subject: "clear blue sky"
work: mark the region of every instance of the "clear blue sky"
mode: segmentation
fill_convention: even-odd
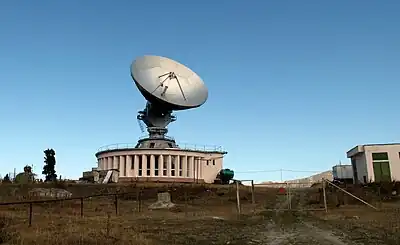
[[[95,153],[99,146],[115,143],[136,142],[141,133],[136,120],[137,111],[143,109],[145,101],[132,83],[129,67],[135,57],[147,54],[167,56],[189,66],[203,78],[209,89],[209,100],[201,108],[177,113],[178,120],[169,127],[169,134],[181,142],[223,146],[228,152],[224,165],[237,171],[287,169],[307,171],[327,170],[340,161],[347,163],[345,152],[356,144],[393,142],[400,141],[399,127],[400,55],[400,1],[347,1],[343,0],[329,1],[210,1],[76,1],[17,1],[5,0],[0,2],[0,168],[2,176],[16,168],[18,173],[27,164],[34,164],[34,170],[40,173],[43,165],[43,149],[55,148],[58,174],[75,179],[95,165]],[[237,174],[237,178],[251,178],[257,180],[279,180],[280,172]],[[283,178],[290,178],[309,174],[300,172],[285,172]]]

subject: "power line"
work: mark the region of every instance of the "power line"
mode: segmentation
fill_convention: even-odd
[[[318,170],[320,171],[303,170],[293,170],[283,169],[279,169],[277,170],[258,170],[240,171],[235,171],[235,173],[258,173],[275,172],[289,172],[306,173],[319,173],[324,171]]]
[[[298,172],[313,173],[318,173],[323,172],[325,171],[317,170],[319,171],[304,170],[292,170],[282,169],[282,171],[291,172]]]
[[[235,173],[254,173],[269,172],[279,172],[282,170],[251,170],[249,171],[235,171]]]

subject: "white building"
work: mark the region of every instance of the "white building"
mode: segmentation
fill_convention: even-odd
[[[348,180],[352,180],[354,175],[353,173],[353,169],[352,165],[336,165],[332,167],[332,174],[334,179],[345,180],[350,179]]]
[[[223,156],[228,153],[218,147],[206,148],[205,146],[201,147],[196,147],[184,146],[180,148],[135,148],[134,145],[124,144],[119,144],[102,147],[96,154],[98,165],[98,170],[118,169],[119,173],[119,182],[141,181],[150,182],[198,182],[213,183],[218,173],[223,167]]]
[[[377,144],[359,145],[353,148],[347,152],[347,157],[351,159],[351,163],[353,168],[354,179],[356,183],[360,183],[389,181],[400,180],[400,143],[394,143],[392,144]]]

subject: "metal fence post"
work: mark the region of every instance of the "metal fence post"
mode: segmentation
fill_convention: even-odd
[[[84,201],[83,197],[81,197],[80,202],[80,214],[82,218],[83,216],[83,199]]]
[[[31,203],[29,203],[29,227],[33,226],[32,225],[32,212],[33,206],[32,208],[33,204]]]
[[[255,193],[254,180],[251,180],[251,188],[252,202],[253,206],[255,203],[255,194],[254,191]]]
[[[188,214],[188,194],[186,188],[184,192],[185,206],[185,215],[187,218]]]
[[[114,201],[115,209],[115,214],[118,215],[118,195],[116,194],[114,195],[115,199]]]
[[[241,212],[241,207],[240,200],[239,185],[239,181],[236,181],[236,193],[237,205],[237,209],[238,215],[240,218]]]
[[[290,196],[290,191],[288,183],[286,183],[286,188],[285,188],[287,199],[287,207],[289,211],[291,209],[290,204],[291,197]]]
[[[327,205],[326,190],[326,181],[325,179],[321,180],[323,181],[323,186],[322,184],[323,190],[323,197],[325,212],[328,212]]]
[[[292,201],[293,199],[292,186],[290,183],[288,183],[290,196],[289,203],[291,211],[292,209]]]
[[[141,192],[140,188],[137,187],[136,197],[138,208],[138,212],[141,212],[142,201],[141,200]]]

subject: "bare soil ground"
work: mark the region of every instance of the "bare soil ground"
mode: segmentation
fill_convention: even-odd
[[[100,244],[197,245],[223,244],[240,245],[268,245],[311,244],[320,245],[400,244],[400,205],[393,203],[383,204],[381,212],[375,211],[363,205],[343,205],[338,208],[333,205],[329,205],[328,214],[323,211],[266,211],[267,208],[285,208],[288,204],[288,199],[283,195],[279,195],[276,190],[256,188],[256,205],[251,204],[251,195],[248,188],[243,187],[241,193],[242,215],[238,218],[234,191],[228,187],[198,186],[154,186],[145,186],[141,198],[142,210],[138,211],[139,205],[135,194],[121,196],[118,200],[118,215],[115,214],[114,197],[84,199],[84,216],[81,217],[80,200],[46,204],[34,204],[33,209],[32,226],[28,227],[29,205],[0,206],[0,244],[28,244],[37,245],[52,244],[56,245],[79,244]],[[75,195],[83,195],[113,192],[118,189],[122,192],[131,190],[133,194],[137,186],[76,186],[66,187]],[[155,201],[157,192],[169,190],[177,207],[172,210],[152,211],[146,207]],[[321,208],[321,204],[309,205],[307,198],[312,194],[301,192],[290,200],[293,209]],[[11,191],[0,185],[0,191],[3,201],[10,201],[19,197],[8,193],[22,195],[29,187],[11,187],[19,190]]]

